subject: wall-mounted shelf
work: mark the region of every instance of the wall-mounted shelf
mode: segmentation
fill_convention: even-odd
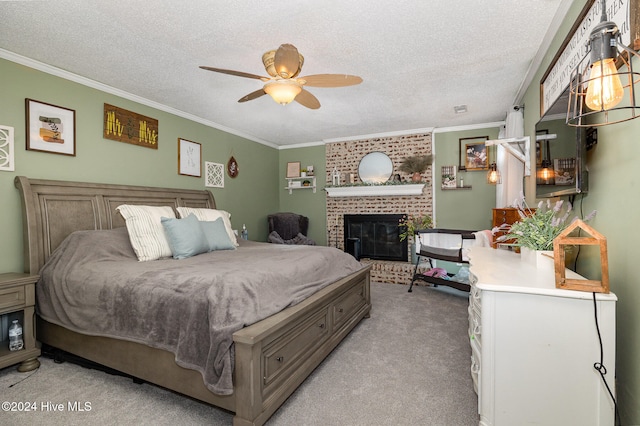
[[[343,187],[326,187],[325,190],[329,197],[369,196],[391,196],[414,195],[421,195],[426,184],[423,183],[419,184],[382,185],[345,186]]]
[[[461,186],[446,188],[440,188],[443,190],[468,190],[472,189],[472,186],[470,185],[468,186]]]
[[[285,178],[287,181],[287,186],[284,188],[289,191],[291,195],[294,189],[313,189],[313,193],[316,193],[316,176],[308,176],[304,177]],[[311,185],[304,185],[303,182],[305,181],[309,181]]]

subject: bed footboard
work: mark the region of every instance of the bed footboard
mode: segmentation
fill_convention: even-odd
[[[317,293],[314,297],[256,324],[234,333],[236,369],[236,404],[234,426],[262,425],[277,409],[363,318],[368,317],[371,308],[369,272],[369,267],[337,282]]]

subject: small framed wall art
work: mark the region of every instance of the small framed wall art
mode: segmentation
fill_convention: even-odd
[[[201,177],[201,143],[194,142],[179,138],[178,141],[178,174],[183,175],[197,177]]]
[[[75,128],[75,110],[70,109],[30,99],[25,99],[26,109],[26,150],[40,151],[64,155],[76,156]]]
[[[301,167],[300,169],[301,162],[288,162],[287,165],[286,177],[289,178],[293,178],[302,176],[301,175]]]

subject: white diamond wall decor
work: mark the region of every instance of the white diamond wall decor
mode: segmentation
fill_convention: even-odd
[[[14,127],[4,126],[0,125],[0,171],[15,171],[14,156]]]
[[[206,175],[206,179],[205,186],[210,187],[215,187],[224,188],[224,165],[222,164],[210,162],[205,162]]]

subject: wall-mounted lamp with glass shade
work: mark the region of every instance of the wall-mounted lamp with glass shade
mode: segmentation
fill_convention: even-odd
[[[493,185],[502,183],[501,176],[500,172],[498,171],[496,162],[494,162],[490,164],[488,173],[487,174],[487,183],[489,184],[493,184]]]
[[[640,80],[640,74],[633,69],[633,57],[640,58],[636,52],[623,44],[620,32],[616,24],[607,20],[605,0],[601,0],[601,22],[595,26],[590,35],[586,55],[578,64],[572,73],[570,83],[570,95],[566,121],[568,125],[579,127],[599,126],[621,122],[637,118],[640,114],[640,105],[636,105],[636,85]],[[625,97],[626,89],[628,102],[621,104]],[[609,115],[611,111],[619,111],[614,114]]]
[[[544,134],[542,135],[537,135],[535,140],[544,142],[544,158],[541,162],[541,164],[536,173],[536,185],[555,185],[555,173],[551,159],[551,155],[549,141],[550,139],[554,139],[558,136],[555,134]]]

